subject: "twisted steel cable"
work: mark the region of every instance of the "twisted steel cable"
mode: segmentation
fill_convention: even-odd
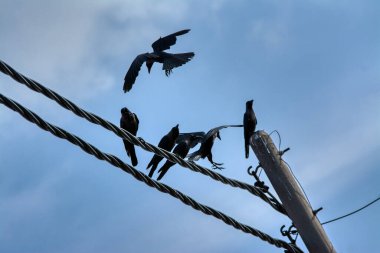
[[[157,147],[145,141],[140,137],[136,137],[128,132],[92,113],[85,111],[67,99],[61,96],[57,93],[47,88],[35,81],[19,73],[0,59],[0,71],[9,76],[18,82],[39,93],[40,93],[53,100],[66,109],[71,111],[78,116],[84,118],[92,123],[99,125],[113,132],[118,136],[129,141],[135,145],[139,146],[145,150],[159,155],[169,160],[193,171],[198,172],[210,177],[215,180],[234,187],[246,190],[262,199],[280,213],[287,215],[283,206],[277,199],[272,196],[267,196],[260,188],[244,183],[240,181],[228,178],[220,174],[198,165],[193,162],[189,162],[167,151]]]
[[[205,214],[210,215],[239,230],[257,237],[279,248],[283,248],[289,250],[289,252],[297,253],[302,252],[298,247],[292,244],[289,244],[284,241],[274,238],[256,229],[241,223],[223,213],[205,205],[202,205],[186,195],[162,183],[160,183],[151,179],[147,176],[133,167],[123,162],[122,160],[115,156],[110,154],[106,154],[94,146],[86,142],[80,138],[62,129],[47,122],[33,112],[14,101],[1,94],[0,95],[0,102],[9,108],[18,113],[27,120],[35,124],[44,130],[49,132],[59,138],[64,139],[77,146],[87,153],[94,156],[100,160],[104,160],[116,167],[117,167],[130,174],[136,179],[146,184],[151,187],[155,188],[161,192],[166,193],[178,199],[185,204]]]

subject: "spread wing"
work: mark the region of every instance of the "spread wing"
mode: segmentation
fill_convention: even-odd
[[[204,138],[205,140],[212,136],[222,129],[230,127],[243,127],[243,125],[221,125],[223,126],[216,127],[212,129],[209,130]]]
[[[124,92],[126,92],[130,91],[137,77],[143,63],[149,58],[150,54],[149,53],[145,53],[137,56],[132,63],[128,71],[125,76],[124,80],[124,84],[123,88]]]
[[[189,61],[194,57],[194,53],[192,52],[188,52],[190,53],[171,54],[166,54],[166,57],[164,57],[162,70],[165,70],[165,74],[168,76],[171,72],[173,68],[175,68],[181,66]]]
[[[190,147],[190,148],[194,148],[197,144],[202,142],[203,139],[206,134],[205,132],[192,132],[188,133],[180,133],[176,141],[176,143],[180,143],[186,140],[187,139],[191,138]]]
[[[189,29],[185,29],[169,35],[162,38],[160,38],[157,40],[151,45],[153,49],[155,52],[160,51],[166,50],[170,48],[170,46],[174,45],[176,42],[176,36],[179,36],[187,33],[191,30]]]

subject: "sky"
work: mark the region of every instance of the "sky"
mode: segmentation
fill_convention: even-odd
[[[154,145],[177,123],[181,132],[204,131],[223,124],[241,124],[247,100],[254,99],[254,108],[258,121],[257,129],[268,132],[278,130],[281,135],[281,148],[292,148],[283,157],[290,165],[315,209],[324,207],[317,215],[321,221],[329,220],[357,209],[379,196],[380,192],[380,115],[380,2],[373,0],[352,1],[308,0],[303,1],[249,0],[171,1],[127,0],[87,1],[0,0],[0,58],[18,71],[52,89],[84,109],[119,125],[121,107],[126,107],[137,114],[140,120],[138,135]],[[21,116],[0,105],[0,252],[16,253],[31,252],[265,252],[284,252],[277,248],[184,205],[180,201],[149,187],[105,162],[97,160],[66,141],[59,139],[24,120]],[[276,238],[287,240],[279,234],[281,225],[290,225],[291,221],[248,192],[230,187],[176,165],[163,177],[162,182],[213,208]],[[113,154],[130,164],[120,138],[102,128],[76,116],[45,97],[0,74],[0,93],[17,101],[38,114],[46,120],[79,136],[107,153]],[[362,212],[324,227],[337,252],[374,252],[378,249],[380,204],[376,203]],[[192,31],[180,37],[169,52],[195,52],[195,57],[187,64],[174,70],[170,77],[166,77],[160,65],[154,65],[149,75],[144,65],[132,90],[124,95],[122,89],[124,76],[135,56],[152,50],[150,46],[159,37],[187,28]],[[213,148],[214,161],[225,163],[222,175],[252,184],[255,180],[246,173],[247,167],[259,164],[255,156],[244,159],[243,129],[232,128],[221,130],[221,141],[217,140]],[[136,147],[139,163],[135,168],[145,173],[152,154]],[[211,168],[208,160],[199,160],[200,165]],[[303,241],[298,239],[297,244],[306,251]],[[272,135],[273,140],[278,144],[278,136]],[[271,184],[263,174],[262,179]]]

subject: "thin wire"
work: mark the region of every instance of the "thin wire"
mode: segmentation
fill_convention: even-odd
[[[295,244],[297,240],[299,235],[298,230],[296,234],[294,241],[295,239]]]
[[[113,155],[107,154],[103,152],[94,146],[86,142],[80,138],[62,129],[47,122],[33,112],[14,101],[1,94],[0,95],[0,103],[15,111],[27,120],[35,124],[41,128],[62,139],[64,139],[77,146],[87,153],[94,156],[99,159],[106,161],[114,166],[119,168],[131,175],[136,179],[151,187],[155,188],[161,192],[169,194],[189,206],[205,214],[210,215],[239,230],[260,238],[260,239],[278,247],[284,248],[295,253],[302,252],[298,247],[289,244],[284,241],[274,238],[256,229],[241,223],[219,211],[205,205],[200,204],[193,199],[182,193],[166,185],[153,180],[133,167],[125,163],[119,158]]]
[[[279,140],[278,150],[280,151],[281,149],[281,137],[278,131],[277,130],[273,130],[269,135],[270,137],[275,131],[277,133]]]
[[[281,159],[288,167],[291,172],[293,176],[296,180],[301,189],[302,189],[303,193],[305,196],[310,207],[311,207],[311,204],[307,195],[303,187],[298,179],[295,175],[291,167],[285,160]],[[270,134],[277,133],[279,140],[278,150],[281,151],[281,137],[280,133],[277,130],[273,130],[269,135],[270,136],[272,135]]]
[[[358,212],[368,207],[373,204],[379,200],[380,200],[380,196],[378,197],[374,200],[362,207],[354,211],[347,214],[333,219],[325,222],[321,223],[323,225],[339,220],[345,218]]]
[[[0,71],[9,76],[19,83],[23,84],[34,91],[38,92],[53,100],[66,109],[71,111],[78,116],[84,118],[90,122],[101,126],[114,133],[118,136],[142,148],[147,151],[152,152],[180,165],[181,166],[210,177],[215,180],[231,186],[246,190],[262,199],[280,213],[287,215],[285,209],[281,203],[269,197],[259,188],[242,182],[237,180],[231,179],[213,171],[198,165],[193,162],[189,162],[165,150],[151,144],[145,141],[141,138],[137,138],[127,131],[118,127],[110,122],[105,120],[98,116],[82,109],[67,99],[61,96],[57,93],[47,88],[35,81],[19,73],[7,64],[0,60]]]
[[[298,179],[293,172],[291,167],[286,161],[281,159],[288,167],[291,172],[293,176],[296,180],[301,189],[302,189],[303,193],[305,196],[310,207],[312,208],[311,204],[307,195],[303,187],[299,181]]]

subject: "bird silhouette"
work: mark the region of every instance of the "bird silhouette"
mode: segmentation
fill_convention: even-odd
[[[136,114],[132,112],[125,107],[121,109],[121,112],[120,127],[124,129],[134,135],[136,135],[138,130],[139,122],[139,120]],[[124,144],[127,154],[131,159],[132,165],[135,166],[139,163],[136,156],[135,149],[134,145],[128,141],[124,139],[123,140]]]
[[[202,138],[198,138],[198,139],[201,144],[200,148],[192,154],[188,155],[190,161],[195,161],[200,159],[201,158],[203,159],[207,157],[210,162],[213,166],[214,169],[223,169],[222,165],[224,164],[222,163],[217,163],[213,161],[212,153],[212,149],[215,139],[217,138],[221,140],[220,134],[220,130],[225,128],[232,127],[243,127],[243,125],[224,125],[222,126],[216,127],[210,130],[206,133],[202,132],[194,132],[199,134],[197,135],[199,136],[203,136]],[[182,135],[195,134],[193,133],[183,133]],[[184,138],[181,135],[180,138]]]
[[[170,130],[168,134],[167,134],[163,137],[162,138],[157,146],[167,151],[171,151],[173,148],[178,137],[179,133],[179,126],[178,124]],[[155,154],[149,163],[147,167],[148,170],[151,166],[151,169],[149,173],[149,177],[152,177],[159,163],[163,158],[163,157],[156,154]]]
[[[144,53],[139,55],[135,58],[125,76],[123,89],[125,93],[126,92],[130,91],[137,77],[143,63],[145,62],[149,73],[154,62],[163,63],[162,69],[166,71],[165,72],[166,76],[169,76],[174,68],[178,67],[186,63],[191,60],[194,55],[193,52],[175,54],[164,52],[166,50],[176,43],[177,36],[179,36],[188,33],[191,29],[185,29],[169,35],[162,38],[161,37],[152,44],[153,52],[151,53]]]
[[[195,146],[197,143],[197,138],[199,138],[195,135],[186,135],[188,136],[183,136],[179,141],[177,138],[177,144],[172,152],[182,158],[185,158],[191,148]],[[158,170],[159,175],[157,179],[158,180],[160,180],[175,163],[171,162],[172,161],[167,160],[163,166]]]
[[[248,158],[249,156],[249,143],[251,138],[255,131],[257,123],[257,121],[253,108],[253,101],[255,100],[250,100],[246,102],[246,111],[244,114],[243,121],[244,129],[245,149],[245,157]]]

